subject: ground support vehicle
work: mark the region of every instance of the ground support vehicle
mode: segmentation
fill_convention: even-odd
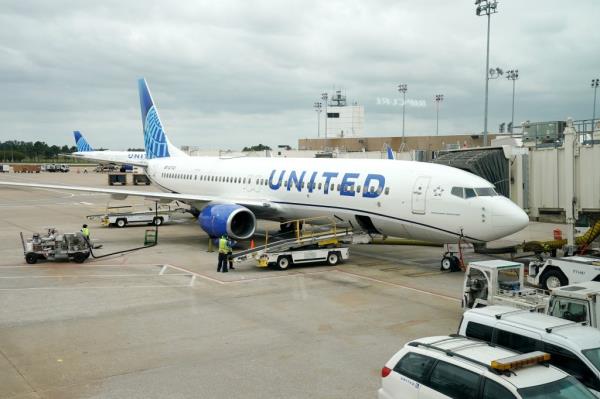
[[[543,397],[548,399],[579,398],[591,399],[595,397],[588,389],[573,377],[558,368],[548,365],[550,354],[539,351],[532,351],[523,354],[507,349],[490,345],[482,341],[459,336],[439,336],[422,338],[409,342],[387,362],[381,371],[381,387],[378,391],[378,399],[440,399],[449,398],[472,399],[538,399]]]
[[[107,207],[107,212],[103,214],[91,215],[86,216],[90,220],[99,220],[102,225],[107,226],[114,226],[122,228],[132,224],[142,224],[161,225],[171,221],[175,213],[183,213],[187,211],[182,208],[172,208],[168,205],[161,205],[158,209],[148,208],[142,206],[134,207],[130,206],[112,207]]]
[[[524,287],[524,267],[522,263],[500,260],[486,261],[470,262],[466,270],[463,288],[463,298],[462,303],[463,309],[482,307],[494,304],[510,306],[523,309],[532,309],[539,312],[546,312],[550,296],[542,290]]]
[[[594,281],[590,281],[572,285],[559,287],[552,290],[547,314],[571,321],[584,323],[596,328],[600,328],[600,282]]]
[[[252,258],[257,259],[259,267],[275,266],[281,270],[286,269],[295,264],[326,263],[334,265],[349,258],[349,248],[341,246],[341,242],[351,242],[355,235],[352,230],[337,228],[334,220],[326,217],[315,217],[317,218],[296,220],[282,223],[282,226],[290,227],[279,234],[273,235],[266,234],[264,244],[237,252],[232,255],[232,260],[239,262]],[[312,223],[317,226],[311,230],[302,227]],[[355,236],[358,240],[363,237]]]
[[[34,264],[39,260],[53,260],[63,261],[71,259],[78,263],[84,262],[90,255],[90,250],[88,242],[84,237],[81,232],[60,234],[55,228],[49,228],[46,234],[42,235],[35,233],[32,237],[25,240],[22,233],[20,234],[26,263]]]
[[[313,248],[308,248],[304,247],[282,251],[268,252],[263,253],[259,259],[259,266],[263,267],[270,266],[275,266],[282,270],[287,268],[292,265],[301,264],[307,264],[326,263],[333,266],[349,258],[349,248],[345,247],[321,248],[317,246],[313,246]]]
[[[112,186],[112,185],[116,184],[127,185],[127,175],[124,173],[109,173],[108,178],[108,184]]]
[[[600,258],[581,255],[556,258],[550,258],[542,262],[538,261],[531,262],[528,267],[529,271],[527,282],[532,285],[541,287],[548,290],[566,285],[589,281],[600,281]]]

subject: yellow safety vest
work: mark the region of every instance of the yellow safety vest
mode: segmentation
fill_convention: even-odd
[[[84,237],[89,238],[89,233],[90,235],[89,228],[82,228],[81,231]]]
[[[228,243],[227,239],[223,238],[220,238],[219,241],[219,252],[222,253],[227,253],[228,251]]]

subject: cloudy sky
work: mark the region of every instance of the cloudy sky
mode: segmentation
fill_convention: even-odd
[[[53,144],[71,144],[71,130],[80,129],[94,146],[117,149],[143,145],[136,78],[146,77],[170,139],[176,144],[215,149],[238,148],[256,143],[297,145],[297,138],[316,136],[316,115],[311,106],[323,91],[340,88],[365,107],[365,136],[398,135],[401,130],[401,107],[382,103],[381,99],[398,99],[397,83],[408,83],[408,97],[422,106],[407,106],[406,129],[409,136],[435,132],[435,93],[445,94],[440,113],[440,131],[447,134],[483,131],[483,115],[486,19],[475,16],[473,0],[255,1],[148,1],[106,0],[96,2],[76,0],[6,1],[0,6],[0,140],[43,140]],[[569,2],[562,0],[502,0],[498,13],[492,17],[490,66],[506,69],[518,68],[516,121],[560,120],[570,116],[576,119],[591,118],[593,94],[589,81],[600,76],[600,31],[597,27],[600,5],[598,0]],[[511,85],[504,77],[490,82],[490,130],[497,130],[498,123],[510,121]]]

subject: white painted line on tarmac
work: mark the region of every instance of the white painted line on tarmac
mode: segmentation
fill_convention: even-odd
[[[104,289],[122,289],[127,290],[141,288],[145,289],[152,288],[189,288],[189,283],[184,285],[155,285],[133,286],[102,286],[80,287],[37,287],[15,288],[0,288],[0,292],[7,291],[17,291],[40,290],[81,290]]]
[[[408,290],[419,293],[437,297],[443,299],[449,300],[460,303],[462,299],[454,297],[429,291],[424,290],[397,283],[387,281],[374,278],[351,272],[335,269],[337,272],[368,280],[371,281],[383,284]]]
[[[179,276],[189,276],[189,273],[172,273],[168,274],[163,274],[159,275],[149,274],[124,274],[102,275],[35,275],[31,276],[27,275],[19,276],[0,276],[0,279],[26,279],[33,278],[31,279],[40,278],[99,278],[134,277],[156,277]]]

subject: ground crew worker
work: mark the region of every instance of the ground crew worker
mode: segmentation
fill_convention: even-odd
[[[222,235],[219,240],[218,263],[217,272],[224,272],[222,273],[228,272],[227,263],[227,256],[229,247],[228,242],[226,235]]]
[[[81,227],[81,232],[84,238],[89,241],[90,236],[90,232],[87,224],[83,224],[82,229]]]
[[[231,270],[235,270],[234,265],[233,267],[232,248],[235,242],[232,240],[228,240],[228,245],[227,260],[229,264],[229,269]]]

